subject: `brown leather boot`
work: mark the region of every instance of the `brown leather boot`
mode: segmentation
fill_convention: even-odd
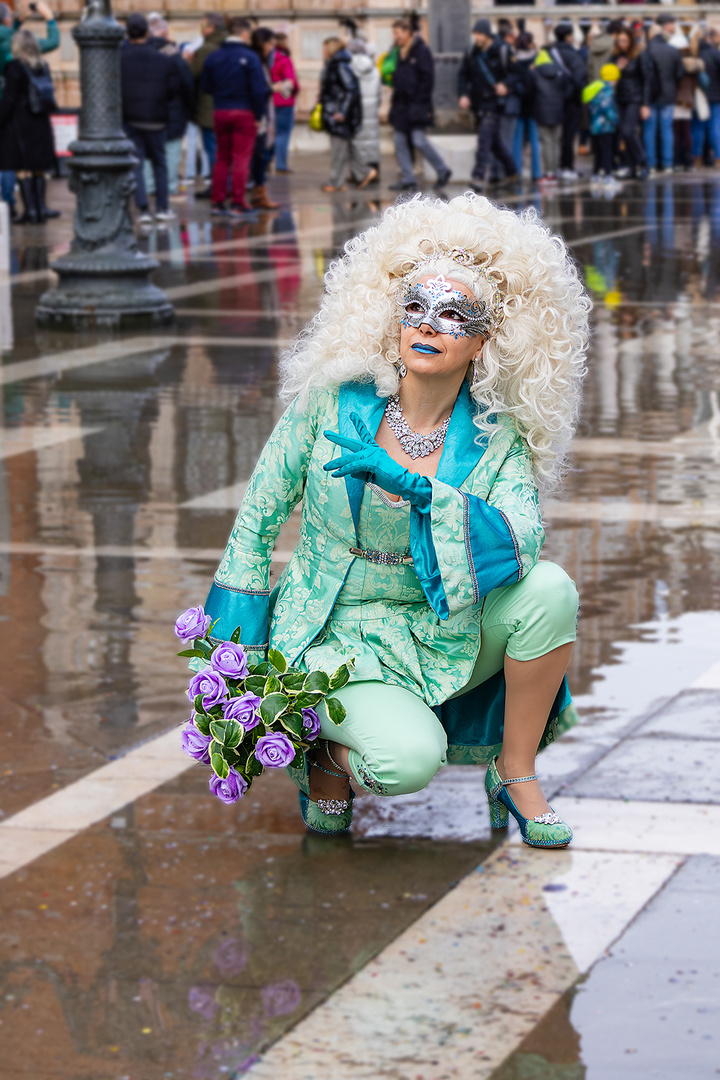
[[[277,209],[281,204],[271,201],[268,195],[265,185],[257,185],[253,190],[251,198],[251,203],[253,207],[263,209]]]

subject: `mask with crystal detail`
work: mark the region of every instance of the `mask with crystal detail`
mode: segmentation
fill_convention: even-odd
[[[397,291],[396,299],[401,311],[401,325],[416,328],[426,324],[438,333],[451,335],[456,338],[479,336],[488,337],[494,325],[492,309],[481,301],[471,299],[451,285],[444,275],[440,274],[424,283],[403,283]]]

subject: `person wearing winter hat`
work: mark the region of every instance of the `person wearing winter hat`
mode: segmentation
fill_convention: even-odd
[[[517,167],[512,153],[501,137],[501,119],[507,97],[514,88],[516,77],[511,70],[509,46],[494,36],[489,19],[481,18],[473,26],[473,45],[463,58],[458,74],[458,104],[461,109],[471,109],[477,120],[477,147],[471,186],[478,191],[482,190],[491,156],[495,157],[504,169],[506,179],[517,177]]]
[[[582,94],[583,104],[587,105],[590,117],[590,130],[593,147],[595,165],[593,179],[608,183],[613,181],[612,173],[616,139],[619,122],[618,113],[615,97],[615,87],[621,76],[620,69],[614,63],[606,63],[601,69],[599,78],[586,86]]]

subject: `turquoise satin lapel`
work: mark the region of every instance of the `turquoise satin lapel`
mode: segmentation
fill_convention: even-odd
[[[470,394],[469,381],[464,380],[453,410],[436,476],[438,480],[458,488],[477,465],[487,448],[487,436],[483,436],[477,444],[474,440],[480,434],[473,421],[478,408]]]
[[[339,433],[350,438],[357,438],[358,434],[350,419],[350,414],[355,411],[362,419],[374,437],[379,427],[386,404],[386,399],[378,397],[373,383],[350,382],[341,385],[339,393]],[[357,538],[360,507],[365,486],[364,481],[348,475],[345,479],[346,488]]]

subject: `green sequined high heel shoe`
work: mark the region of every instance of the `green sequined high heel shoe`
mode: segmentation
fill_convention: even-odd
[[[308,759],[308,754],[304,753],[300,767],[288,766],[289,776],[299,789],[299,801],[302,818],[307,827],[317,833],[328,835],[337,835],[349,831],[352,819],[352,804],[354,800],[354,793],[351,788],[348,800],[320,799],[314,801],[309,798],[310,788],[309,776],[311,764]],[[340,776],[344,773],[332,773],[315,762],[311,763],[330,775]]]
[[[553,810],[529,819],[524,817],[517,808],[507,790],[507,784],[533,781],[538,779],[537,775],[528,776],[504,780],[500,776],[494,759],[488,767],[485,780],[485,786],[489,801],[491,825],[494,829],[507,827],[510,813],[514,817],[519,826],[523,842],[534,847],[559,848],[567,846],[573,838],[572,829]]]

